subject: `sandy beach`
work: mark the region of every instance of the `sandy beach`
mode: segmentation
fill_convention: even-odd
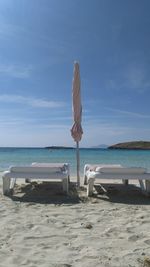
[[[34,267],[38,266],[45,267],[75,267],[79,266],[86,267],[106,266],[117,267],[121,267],[150,266],[149,260],[150,258],[150,215],[149,211],[150,203],[150,198],[142,195],[139,189],[132,185],[125,188],[123,185],[107,185],[107,194],[103,194],[98,185],[95,189],[95,195],[90,198],[86,198],[86,190],[83,186],[77,193],[75,186],[71,184],[69,197],[62,194],[61,185],[53,183],[38,184],[34,182],[31,184],[22,184],[17,185],[13,196],[9,197],[3,197],[1,187],[0,200],[0,211],[1,215],[0,226],[0,267],[10,267],[23,266]]]

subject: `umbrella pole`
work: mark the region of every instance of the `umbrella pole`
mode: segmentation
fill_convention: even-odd
[[[77,166],[77,186],[80,187],[80,174],[79,176],[80,162],[79,164],[80,160],[79,149],[79,143],[77,140],[76,145],[76,152]]]

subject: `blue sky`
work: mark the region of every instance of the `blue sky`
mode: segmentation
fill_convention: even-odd
[[[150,6],[150,0],[31,0],[0,0],[0,146],[34,146],[63,145],[74,145],[74,141],[70,135],[70,130],[72,123],[72,106],[71,93],[73,73],[73,64],[75,60],[79,61],[80,67],[83,113],[82,123],[84,134],[80,146],[95,146],[101,144],[112,144],[124,141],[135,140],[150,140],[150,18],[149,14]]]

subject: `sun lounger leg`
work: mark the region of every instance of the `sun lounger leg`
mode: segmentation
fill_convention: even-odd
[[[12,179],[5,177],[3,179],[3,193],[4,195],[8,195],[10,191],[10,180]]]
[[[84,175],[84,185],[87,185],[87,177],[88,176]]]
[[[127,179],[126,180],[122,179],[122,181],[124,185],[128,185],[128,183],[129,183]]]
[[[64,178],[62,181],[63,188],[63,192],[67,194],[68,194],[68,178]]]
[[[16,181],[16,178],[12,178],[10,182],[10,189],[13,189],[15,185]]]
[[[87,185],[87,178],[86,173],[89,169],[90,167],[87,163],[84,167],[84,185]]]
[[[68,172],[68,183],[70,183],[70,167],[68,163],[66,163],[64,164],[67,174]]]
[[[25,183],[31,183],[31,179],[27,178],[29,179],[25,179]]]
[[[150,193],[150,181],[149,180],[145,180],[145,183],[146,191],[149,195]]]
[[[92,196],[93,192],[94,181],[93,177],[91,180],[91,177],[88,181],[87,190],[87,196]]]
[[[145,189],[144,185],[143,180],[139,180],[139,183],[142,191],[143,191],[144,193]]]

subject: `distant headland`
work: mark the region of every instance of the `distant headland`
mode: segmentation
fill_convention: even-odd
[[[150,150],[150,142],[148,141],[130,141],[132,142],[127,142],[115,144],[108,147],[108,149],[126,149],[130,150],[128,149],[141,150]]]
[[[119,149],[136,150],[150,150],[150,141],[132,141],[130,142],[126,142],[118,143],[113,145],[107,146],[101,145],[93,147],[87,147],[89,148],[83,147],[81,148],[84,149],[105,149],[103,148],[108,149]],[[75,147],[65,146],[48,146],[44,148],[51,150],[56,150],[63,149],[70,150],[75,149]]]
[[[44,148],[48,149],[74,149],[74,147],[60,146],[48,146]]]

